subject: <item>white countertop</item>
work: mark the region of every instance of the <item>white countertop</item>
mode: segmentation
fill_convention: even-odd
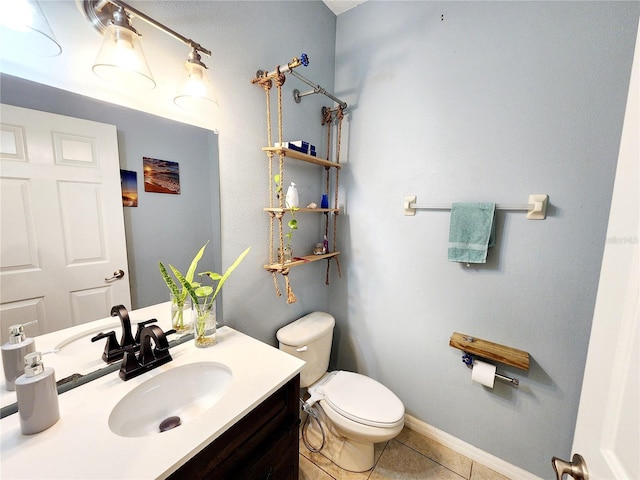
[[[117,340],[120,341],[121,333],[120,321],[118,317],[105,317],[105,318],[34,337],[36,351],[47,352],[60,348],[58,352],[45,355],[43,359],[45,366],[54,368],[57,382],[75,373],[86,374],[107,366],[101,358],[107,340],[105,339],[93,343],[89,340],[98,333],[103,332],[115,331]],[[170,311],[170,302],[150,306],[128,312],[132,328],[132,334],[135,334],[138,322],[146,321],[154,318],[159,321],[155,324],[159,326],[165,331],[171,330]],[[7,391],[5,385],[4,378],[0,377],[0,405],[3,407],[16,402],[16,396],[15,391]],[[0,356],[0,366],[2,361]]]
[[[54,479],[132,479],[165,478],[238,421],[303,369],[304,362],[273,347],[227,327],[218,329],[216,346],[204,349],[196,348],[192,340],[171,349],[172,361],[126,382],[119,379],[117,371],[60,395],[59,400],[61,418],[56,424],[41,433],[27,436],[21,434],[18,413],[0,420],[1,456],[1,475],[3,479],[33,478]],[[178,366],[199,361],[219,362],[229,367],[233,375],[232,384],[224,396],[210,409],[191,421],[165,433],[135,438],[125,438],[112,433],[108,425],[109,415],[118,401],[134,388],[155,375]],[[75,359],[63,349],[59,353],[44,356],[45,365],[56,368],[56,378],[60,379],[75,372],[86,373],[106,365],[99,359],[107,339],[89,345],[90,358],[86,356],[85,348],[78,347]],[[65,339],[86,332],[102,331],[103,325],[113,324],[113,317],[35,338],[37,350],[51,349]],[[129,312],[135,333],[135,322],[157,317],[162,330],[169,329],[169,303]],[[2,405],[11,404],[11,396],[3,392]]]

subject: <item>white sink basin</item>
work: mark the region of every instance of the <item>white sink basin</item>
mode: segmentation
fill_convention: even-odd
[[[211,362],[199,362],[176,367],[153,377],[136,387],[119,401],[111,412],[108,422],[111,432],[124,437],[139,437],[161,433],[160,424],[175,424],[168,418],[179,417],[179,422],[183,425],[209,409],[224,396],[231,384],[233,375],[230,369],[221,363]]]
[[[54,348],[57,354],[62,355],[75,356],[86,351],[86,345],[91,344],[91,338],[101,332],[107,332],[113,330],[116,332],[116,336],[119,341],[120,337],[120,332],[121,328],[119,320],[118,322],[113,322],[100,328],[95,327],[89,328],[83,331],[70,336],[57,344]],[[95,347],[96,352],[101,353],[106,341],[106,338],[98,343],[99,347]],[[97,358],[99,361],[99,354]]]

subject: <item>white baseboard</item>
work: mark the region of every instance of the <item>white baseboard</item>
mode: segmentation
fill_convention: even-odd
[[[457,438],[422,421],[405,413],[405,426],[410,429],[451,449],[513,480],[542,480],[541,478],[480,449]]]

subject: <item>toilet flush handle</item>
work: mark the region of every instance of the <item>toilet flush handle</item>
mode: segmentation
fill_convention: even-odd
[[[306,346],[304,346],[297,348],[296,349],[297,352],[306,352],[308,350],[308,346],[304,345]]]

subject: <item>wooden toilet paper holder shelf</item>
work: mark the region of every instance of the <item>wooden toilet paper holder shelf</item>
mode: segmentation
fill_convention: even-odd
[[[454,332],[451,337],[449,344],[450,346],[461,350],[469,354],[492,360],[524,370],[529,370],[529,353],[525,351],[502,345],[458,332]]]

